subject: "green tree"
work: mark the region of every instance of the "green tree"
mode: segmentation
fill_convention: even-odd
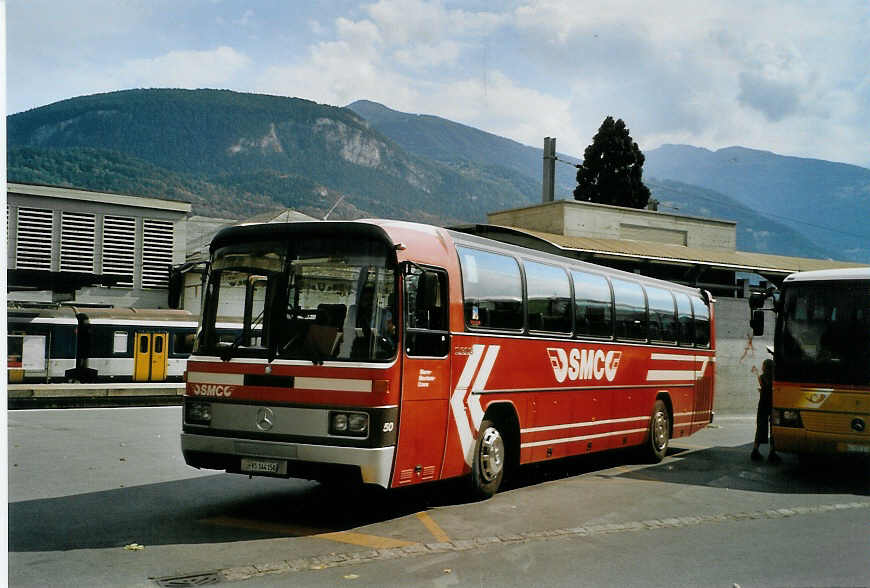
[[[632,139],[626,126],[622,119],[615,121],[608,115],[593,138],[593,143],[584,150],[584,162],[578,166],[577,179],[578,184],[574,191],[574,196],[576,200],[636,208],[646,207],[650,197],[650,190],[642,182],[642,168],[645,158],[638,146]]]

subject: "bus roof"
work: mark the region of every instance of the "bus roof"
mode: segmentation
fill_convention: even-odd
[[[341,231],[343,237],[347,238],[353,235],[363,235],[387,240],[397,247],[403,249],[409,237],[418,243],[417,238],[425,240],[435,237],[444,245],[443,238],[449,237],[457,244],[486,247],[493,250],[537,260],[570,265],[614,277],[627,279],[650,285],[659,285],[686,292],[701,293],[699,288],[680,284],[587,262],[571,257],[542,251],[455,230],[422,223],[398,220],[366,218],[352,221],[322,221],[279,223],[257,223],[233,226],[224,229],[215,236],[211,245],[212,252],[222,245],[249,240],[253,235],[262,238],[280,238],[289,236],[296,232],[303,232],[327,234],[336,231]]]
[[[850,268],[823,270],[800,272],[791,274],[784,279],[783,283],[845,280],[870,280],[870,267],[862,268]]]

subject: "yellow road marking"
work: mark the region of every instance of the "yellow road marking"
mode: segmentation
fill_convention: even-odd
[[[432,518],[425,512],[420,512],[415,515],[424,525],[436,539],[438,542],[445,543],[449,542],[450,538]]]
[[[293,525],[222,516],[199,520],[203,523],[238,528],[298,537],[305,536],[320,538],[337,542],[362,546],[374,549],[385,549],[402,547],[414,544],[414,542],[346,531],[332,532],[322,529]]]
[[[401,547],[412,545],[416,542],[402,540],[359,533],[345,531],[341,532],[326,533],[315,535],[315,537],[345,543],[367,547],[375,549],[385,549]]]

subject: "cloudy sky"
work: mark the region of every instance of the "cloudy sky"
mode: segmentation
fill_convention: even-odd
[[[7,101],[10,114],[75,96],[136,87],[220,88],[300,97],[342,107],[358,99],[370,99],[402,111],[437,115],[542,148],[544,136],[557,136],[559,152],[580,156],[606,115],[623,118],[643,150],[667,143],[684,143],[714,149],[734,145],[870,166],[870,2],[863,0],[765,2],[761,0],[682,1],[490,0],[259,0],[7,0]]]

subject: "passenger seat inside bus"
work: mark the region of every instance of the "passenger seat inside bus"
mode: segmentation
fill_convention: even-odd
[[[345,304],[320,304],[318,306],[314,322],[309,328],[306,337],[306,345],[320,355],[327,357],[335,357],[347,310]]]

